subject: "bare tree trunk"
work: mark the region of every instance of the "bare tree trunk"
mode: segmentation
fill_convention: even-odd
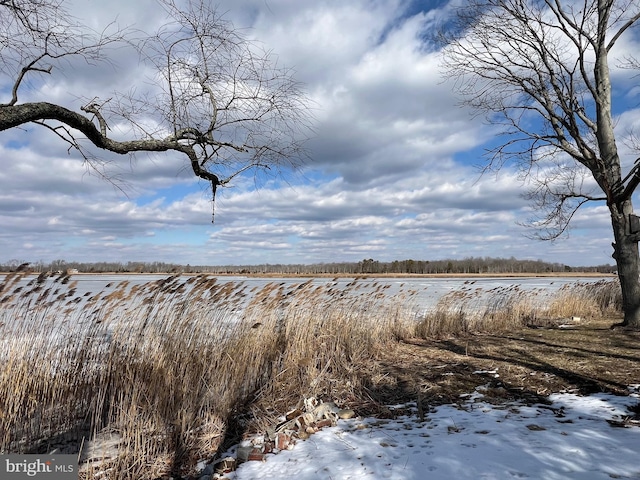
[[[610,206],[613,230],[615,239],[613,256],[616,261],[622,293],[624,316],[623,325],[635,329],[640,329],[640,267],[638,241],[640,237],[640,232],[635,232],[632,223],[633,208],[630,200],[627,200],[618,205]]]

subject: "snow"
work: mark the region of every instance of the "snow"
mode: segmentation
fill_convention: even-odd
[[[300,441],[291,449],[267,455],[264,462],[251,461],[241,464],[236,471],[225,475],[230,480],[279,479],[329,480],[368,479],[412,480],[433,479],[582,479],[640,478],[640,426],[614,427],[607,420],[620,422],[633,414],[627,407],[639,405],[638,386],[634,386],[629,397],[598,394],[584,397],[569,393],[555,394],[549,397],[550,404],[527,405],[522,403],[490,404],[480,390],[461,398],[459,405],[443,405],[425,413],[422,422],[416,413],[391,420],[368,418],[340,420],[337,426],[323,429],[304,441]]]

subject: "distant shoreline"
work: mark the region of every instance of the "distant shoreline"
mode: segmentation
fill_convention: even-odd
[[[70,274],[70,276],[84,276],[89,275],[98,276],[102,275],[145,276],[170,276],[175,275],[188,276],[203,275],[219,277],[273,278],[560,278],[565,277],[576,278],[585,277],[594,278],[598,277],[607,278],[617,278],[616,274],[593,272],[548,272],[534,273],[520,272],[498,273],[434,273],[424,274],[402,273],[319,273],[315,274],[307,273],[232,273],[186,272],[175,273],[169,272],[150,273],[146,272],[141,273],[131,272],[78,272]],[[14,273],[25,273],[29,275],[39,275],[39,272],[0,272],[0,275],[8,275]]]
[[[539,277],[543,278],[556,277],[601,277],[614,278],[618,276],[615,274],[592,272],[556,272],[534,273],[513,273],[446,273],[414,274],[390,273],[336,274],[332,273],[304,274],[249,273],[245,274],[209,274],[213,276],[236,276],[261,278],[534,278]]]

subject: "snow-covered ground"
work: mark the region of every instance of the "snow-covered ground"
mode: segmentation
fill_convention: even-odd
[[[458,406],[445,405],[425,413],[423,422],[416,415],[404,416],[394,420],[360,419],[340,420],[337,426],[323,429],[305,441],[299,441],[293,449],[267,455],[265,462],[247,462],[225,477],[233,480],[277,479],[326,480],[369,479],[417,480],[432,479],[521,479],[525,478],[550,480],[571,479],[640,479],[640,427],[635,421],[623,426],[613,426],[634,414],[626,407],[639,405],[639,386],[634,386],[630,397],[599,394],[583,397],[568,393],[552,395],[549,399],[553,404],[528,406],[520,404],[493,405],[486,402],[478,392],[463,399]]]

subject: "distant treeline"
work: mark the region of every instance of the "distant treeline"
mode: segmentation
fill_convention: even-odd
[[[4,264],[0,264],[0,271],[11,272],[22,270],[39,273],[43,272],[90,273],[172,273],[249,274],[274,274],[295,275],[318,274],[458,274],[558,273],[569,272],[602,273],[614,273],[617,268],[613,265],[583,266],[573,267],[558,263],[551,263],[540,260],[519,260],[515,258],[470,257],[465,259],[425,260],[398,260],[389,262],[367,259],[357,262],[346,262],[307,264],[271,264],[249,265],[207,266],[180,265],[162,262],[77,262],[58,260],[49,263],[12,260]]]

